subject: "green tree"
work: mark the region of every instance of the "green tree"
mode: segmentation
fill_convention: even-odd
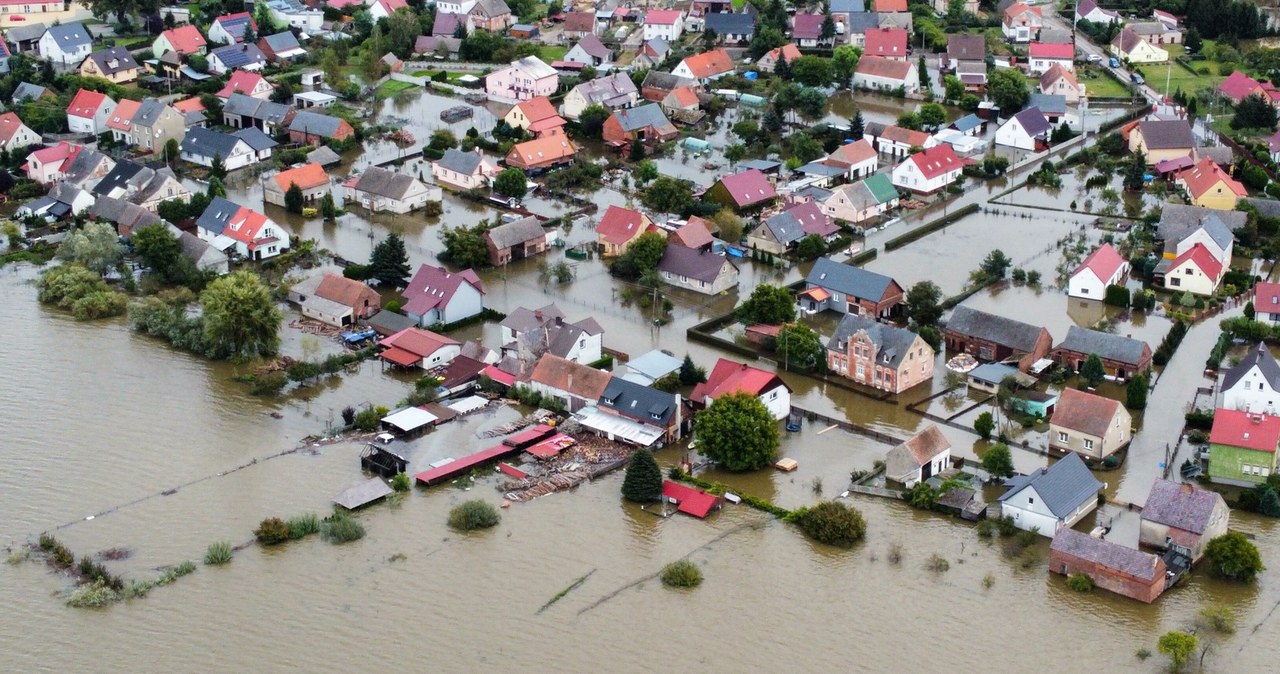
[[[789,64],[791,79],[807,86],[822,87],[830,84],[834,74],[831,60],[816,56],[800,56],[792,60]]]
[[[789,140],[791,155],[802,163],[806,163],[817,159],[825,154],[822,144],[816,139],[807,133],[801,132],[791,135]]]
[[[829,42],[835,37],[837,28],[834,20],[832,14],[828,11],[825,15],[820,28],[820,39]]]
[[[1145,186],[1145,176],[1148,170],[1146,158],[1144,153],[1139,150],[1134,152],[1126,163],[1123,174],[1123,186],[1126,191],[1141,191]]]
[[[694,362],[690,355],[687,354],[681,365],[679,372],[679,380],[681,385],[690,386],[705,382],[707,378],[705,369],[697,366]]]
[[[947,123],[947,116],[946,109],[941,105],[937,103],[924,103],[920,108],[918,113],[920,121],[923,127],[927,129],[936,129]]]
[[[1025,76],[1017,69],[1001,69],[992,69],[988,76],[988,95],[995,104],[1000,107],[1003,116],[1010,116],[1025,107],[1030,99],[1030,93]]]
[[[988,411],[984,411],[975,419],[974,426],[975,431],[985,440],[989,439],[995,428],[995,423],[992,413]]]
[[[719,396],[695,418],[695,431],[698,451],[727,470],[738,472],[756,470],[768,466],[775,460],[779,442],[778,424],[762,401],[750,393],[736,392]]]
[[[865,129],[865,123],[860,109],[855,107],[854,112],[850,119],[850,138],[854,140],[860,140],[864,137]]]
[[[169,282],[174,270],[180,266],[180,260],[184,259],[181,242],[160,222],[137,229],[133,234],[132,239],[134,250],[140,262],[158,277]]]
[[[943,313],[943,309],[941,305],[942,292],[938,285],[932,281],[924,280],[916,283],[908,290],[905,299],[908,306],[906,313],[916,327],[936,325]]]
[[[494,180],[493,187],[496,192],[509,198],[522,199],[527,193],[527,179],[523,171],[517,168],[511,167],[500,172]]]
[[[1231,129],[1261,129],[1269,131],[1274,130],[1277,122],[1277,112],[1267,99],[1257,94],[1251,94],[1235,105],[1235,114],[1230,121]]]
[[[488,223],[482,222],[472,226],[443,227],[441,234],[444,245],[444,250],[438,257],[443,261],[450,262],[463,268],[478,268],[489,264],[489,255],[484,233],[489,227]]]
[[[1145,409],[1147,402],[1147,383],[1145,375],[1136,375],[1128,381],[1126,388],[1126,406],[1132,410],[1140,410]]]
[[[1001,250],[997,249],[990,252],[983,261],[980,266],[981,272],[991,278],[998,279],[1003,279],[1012,263],[1012,262]]]
[[[646,157],[645,147],[643,141],[638,137],[633,138],[630,146],[628,159],[633,162],[638,162]]]
[[[959,101],[965,93],[965,88],[963,83],[959,78],[952,75],[946,75],[943,79],[945,94],[945,99],[952,101]]]
[[[859,49],[851,45],[841,45],[835,48],[832,58],[832,70],[835,83],[840,88],[848,88],[852,77],[857,67],[861,54]]]
[[[247,359],[275,355],[280,344],[279,329],[283,314],[275,303],[270,289],[254,273],[247,271],[238,271],[212,281],[199,296],[203,311],[203,335],[211,357],[219,359],[226,358]]]
[[[1198,640],[1194,634],[1178,631],[1170,631],[1161,636],[1158,641],[1157,650],[1170,658],[1172,669],[1177,670],[1181,669],[1195,652],[1198,646]]]
[[[428,146],[429,148],[442,151],[458,147],[458,141],[455,135],[449,129],[438,129],[431,134]]]
[[[628,500],[641,503],[654,502],[662,495],[663,480],[660,468],[652,454],[647,448],[641,448],[632,455],[627,466],[622,487],[622,495]]]
[[[256,2],[254,8],[254,21],[258,27],[258,30],[265,35],[270,35],[274,33],[276,29],[274,17],[265,2]]]
[[[326,192],[321,200],[320,206],[320,210],[323,217],[328,220],[332,220],[336,218],[338,210],[331,192]]]
[[[734,311],[738,320],[749,325],[758,324],[776,325],[793,322],[796,314],[794,297],[788,287],[760,284],[753,289],[751,295]]]
[[[659,171],[656,164],[652,160],[644,159],[635,166],[633,173],[637,184],[643,184],[655,179],[659,176]]]
[[[712,217],[712,221],[716,227],[720,239],[727,242],[736,244],[741,241],[745,228],[745,224],[740,216],[726,208],[719,211]]]
[[[1210,570],[1214,575],[1232,580],[1252,581],[1258,573],[1265,569],[1259,552],[1256,547],[1244,534],[1237,532],[1229,532],[1210,540],[1205,549],[1205,554],[1210,563]]]
[[[724,156],[731,168],[746,157],[746,149],[744,145],[736,143],[726,147],[724,151]]]
[[[803,508],[794,512],[788,519],[796,524],[808,537],[825,544],[846,548],[851,548],[865,537],[866,523],[860,512],[855,508],[841,501],[823,501],[811,507]]]
[[[693,195],[692,186],[688,181],[676,179],[669,176],[660,176],[645,190],[641,200],[646,207],[665,214],[683,213],[693,202]]]
[[[602,136],[603,125],[612,114],[609,109],[599,104],[592,104],[583,109],[578,118],[577,122],[582,135],[588,138],[599,140]]]
[[[393,231],[377,244],[371,253],[368,269],[369,278],[377,279],[382,286],[393,288],[399,288],[407,286],[410,275],[410,267],[407,253],[403,240],[399,234]]]
[[[982,457],[981,464],[983,470],[997,478],[1004,478],[1014,475],[1014,468],[1010,448],[1005,443],[998,443],[987,450]]]
[[[811,371],[818,368],[822,362],[825,349],[820,335],[807,326],[799,323],[788,323],[779,330],[775,344],[778,356],[783,362],[785,370],[798,369],[802,371]]]
[[[257,37],[254,31],[252,23],[246,23],[244,29],[242,37],[244,44],[255,44],[257,41]],[[172,16],[170,14],[165,16]]]
[[[1203,41],[1198,31],[1194,27],[1187,30],[1184,36],[1184,48],[1187,54],[1197,54],[1201,49]]]
[[[917,63],[917,71],[921,90],[927,93],[932,91],[932,82],[924,54],[919,56]]]
[[[180,146],[177,139],[172,138],[165,142],[163,155],[165,162],[171,162],[176,161],[180,155]]]
[[[302,189],[295,183],[291,183],[289,189],[285,191],[284,199],[286,211],[297,214],[301,214],[305,203],[305,198]]]
[[[826,242],[820,235],[814,234],[810,234],[803,237],[797,245],[796,250],[797,256],[802,260],[812,260],[821,256],[826,252],[827,246]]]
[[[922,126],[920,115],[915,112],[904,112],[899,115],[896,121],[896,125],[903,128],[913,130],[920,130]]]
[[[781,28],[768,25],[763,25],[756,30],[749,49],[752,58],[757,59],[776,47],[786,44],[787,40]]]
[[[1104,366],[1099,356],[1095,353],[1091,353],[1080,368],[1080,374],[1090,388],[1098,386],[1105,378],[1106,374]]]
[[[615,275],[625,279],[636,280],[649,273],[655,271],[666,250],[666,239],[662,234],[655,232],[645,232],[632,241],[625,250],[611,266],[610,271]]]
[[[124,255],[125,249],[121,243],[112,223],[106,222],[89,222],[82,229],[72,232],[58,249],[58,257],[63,260],[77,263],[101,275],[114,268]]]
[[[210,169],[210,175],[214,178],[221,180],[225,179],[227,172],[221,154],[215,154]]]

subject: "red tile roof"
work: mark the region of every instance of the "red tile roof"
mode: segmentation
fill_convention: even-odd
[[[1100,281],[1107,282],[1125,262],[1124,258],[1108,243],[1104,243],[1101,247],[1097,248],[1086,258],[1072,274],[1073,277],[1086,268],[1091,270]]]
[[[457,341],[430,331],[414,327],[403,330],[381,340],[379,345],[390,349],[394,348],[414,354],[420,359],[431,355],[441,348],[451,345],[461,345]]]
[[[122,99],[119,103],[108,120],[107,124],[108,128],[127,132],[131,130],[131,120],[140,108],[141,102],[129,99]]]
[[[1066,79],[1074,89],[1079,89],[1079,83],[1075,74],[1058,63],[1054,63],[1042,74],[1039,81],[1039,85],[1042,91],[1047,89],[1053,85],[1058,79]]]
[[[1056,59],[1074,60],[1075,50],[1074,45],[1065,43],[1060,44],[1056,43],[1044,43],[1036,42],[1029,45],[1029,54],[1031,58]]]
[[[559,116],[554,106],[546,96],[540,96],[518,103],[517,106],[525,117],[532,123]]]
[[[696,215],[689,219],[687,223],[678,229],[669,236],[669,242],[691,248],[700,248],[712,244],[714,240],[704,220]]]
[[[1054,408],[1051,425],[1082,432],[1097,437],[1104,437],[1121,405],[1117,401],[1094,394],[1067,387],[1062,393]]]
[[[878,28],[865,31],[865,42],[864,55],[869,56],[906,58],[907,54],[908,35],[906,29],[896,28]]]
[[[1196,200],[1215,187],[1221,182],[1238,197],[1243,197],[1248,195],[1246,188],[1241,183],[1230,176],[1210,158],[1206,157],[1190,168],[1178,174],[1177,180],[1184,183],[1189,194]]]
[[[784,60],[789,63],[794,59],[800,57],[802,54],[796,45],[789,43],[779,47],[775,48],[767,53],[765,57],[774,61],[775,63],[780,60]]]
[[[1256,311],[1262,313],[1280,313],[1280,283],[1260,281],[1256,283],[1254,289],[1255,293],[1254,306]]]
[[[706,518],[710,513],[720,502],[720,498],[702,491],[668,480],[664,480],[662,493],[664,497],[677,501],[679,511],[700,518]]]
[[[107,99],[106,95],[102,93],[90,91],[82,88],[78,92],[69,105],[66,113],[70,116],[86,118],[91,119],[95,117],[96,113]]]
[[[55,146],[47,147],[31,152],[28,156],[28,163],[33,156],[42,165],[47,165],[58,163],[63,166],[67,165],[77,157],[82,147],[62,141]],[[22,168],[26,169],[25,163]]]
[[[687,108],[691,106],[699,106],[699,101],[697,95],[688,85],[674,89],[667,96],[674,98],[675,103],[681,108]]]
[[[907,0],[873,0],[874,11],[879,13],[892,12],[904,12],[908,11],[908,4]]]
[[[1222,82],[1218,88],[1223,95],[1237,102],[1250,95],[1263,93],[1260,83],[1251,77],[1239,71],[1235,71]]]
[[[233,93],[241,93],[250,96],[255,89],[264,79],[261,74],[241,70],[237,70],[232,73],[225,86],[216,93],[216,97],[225,99],[230,97]]]
[[[1177,257],[1173,262],[1170,268],[1170,275],[1188,261],[1196,266],[1208,277],[1216,281],[1222,269],[1222,264],[1202,243],[1197,243],[1193,247]]]
[[[889,125],[880,133],[880,138],[910,146],[923,147],[930,137],[927,133],[920,131],[908,129],[895,125]]]
[[[739,173],[723,177],[720,181],[738,207],[744,207],[763,202],[775,198],[777,194],[773,186],[759,169],[750,169]]]
[[[627,244],[653,223],[646,215],[632,209],[610,205],[597,226],[597,234],[610,244],[619,245]]]
[[[329,177],[320,164],[310,163],[302,166],[280,172],[273,178],[282,191],[287,191],[292,184],[297,184],[300,189],[305,190],[311,189],[329,183]]]
[[[846,143],[840,146],[828,156],[828,159],[847,166],[852,166],[877,157],[876,151],[865,138],[850,143]]]
[[[696,78],[706,78],[732,71],[734,67],[732,59],[724,49],[717,49],[686,58],[683,63]]]
[[[176,51],[185,55],[195,53],[201,48],[206,46],[207,42],[196,27],[191,25],[185,25],[177,28],[166,30],[162,34]]]
[[[358,312],[369,306],[376,307],[380,304],[380,298],[377,292],[363,282],[347,278],[339,274],[330,272],[325,274],[323,278],[314,291],[316,296],[353,308]]]
[[[721,358],[716,364],[705,383],[697,384],[691,395],[691,400],[707,404],[719,396],[737,392],[745,392],[757,396],[780,385],[790,390],[775,373]]]
[[[921,173],[927,179],[932,179],[943,175],[949,172],[963,168],[963,163],[955,153],[951,145],[944,143],[912,155],[908,160],[914,162]]]
[[[1215,411],[1213,424],[1209,439],[1211,443],[1275,453],[1280,440],[1280,417],[1276,417],[1221,408]]]
[[[917,66],[906,61],[896,61],[873,55],[866,55],[860,59],[855,69],[857,74],[899,81],[905,81],[909,75],[910,71]]]
[[[183,113],[194,112],[204,112],[206,109],[199,97],[193,97],[173,103],[172,107],[176,110]]]
[[[649,25],[673,25],[682,19],[684,12],[680,10],[651,10],[645,14],[644,24]]]

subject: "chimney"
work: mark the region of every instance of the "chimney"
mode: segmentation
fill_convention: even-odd
[[[563,317],[561,316],[556,316],[554,320],[555,326],[559,327],[563,325]]]
[[[1189,483],[1181,483],[1180,488],[1181,491],[1186,494],[1191,494],[1194,490],[1193,486]]]

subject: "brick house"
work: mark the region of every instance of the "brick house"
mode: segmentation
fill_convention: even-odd
[[[1072,325],[1069,330],[1067,337],[1053,349],[1052,356],[1055,361],[1079,371],[1091,354],[1097,354],[1102,362],[1107,376],[1123,381],[1134,375],[1143,373],[1150,369],[1152,362],[1152,350],[1146,342],[1119,335],[1101,332]]]
[[[955,309],[944,330],[945,347],[948,352],[967,353],[984,362],[996,362],[1009,361],[1016,365],[1020,371],[1027,372],[1035,362],[1048,356],[1052,347],[1052,337],[1047,329],[1007,318],[986,313],[961,305]]]
[[[1066,575],[1081,573],[1089,577],[1097,587],[1147,603],[1153,602],[1165,589],[1166,566],[1162,559],[1154,555],[1098,538],[1065,527],[1058,530],[1050,547],[1049,568],[1051,572]]]
[[[915,386],[932,380],[936,352],[917,334],[908,330],[881,323],[870,318],[846,313],[836,328],[826,348],[828,370],[864,385],[897,394]]]

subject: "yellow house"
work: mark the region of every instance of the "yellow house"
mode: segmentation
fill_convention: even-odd
[[[1143,37],[1129,28],[1124,28],[1112,41],[1110,47],[1110,53],[1120,59],[1126,59],[1132,64],[1161,63],[1168,62],[1169,54],[1167,50],[1152,45]]]
[[[1204,158],[1193,166],[1179,173],[1174,183],[1186,191],[1193,205],[1220,210],[1234,210],[1240,198],[1248,196],[1247,191],[1243,185],[1228,174],[1210,158]]]
[[[90,54],[81,64],[79,68],[79,74],[83,76],[101,78],[116,83],[122,84],[136,81],[139,76],[139,66],[129,51],[123,47],[112,47]]]
[[[1139,122],[1129,133],[1129,152],[1144,152],[1147,165],[1154,165],[1162,161],[1184,158],[1191,154],[1195,145],[1194,135],[1188,123],[1183,120],[1151,120]]]

